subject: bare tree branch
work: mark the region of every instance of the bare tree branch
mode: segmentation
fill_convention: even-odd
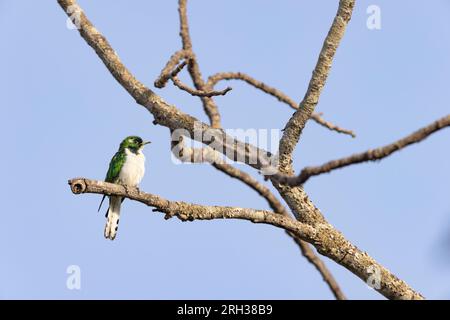
[[[286,231],[288,234],[293,235],[292,237],[299,247],[303,256],[312,264],[321,275],[323,279],[330,289],[334,296],[338,300],[345,300],[347,299],[345,295],[342,291],[339,285],[330,271],[325,264],[313,250],[310,244],[289,232]]]
[[[280,141],[279,152],[279,173],[292,176],[294,173],[292,166],[292,153],[300,137],[300,135],[307,121],[313,113],[321,92],[325,84],[332,62],[335,53],[345,31],[346,26],[350,20],[355,2],[354,0],[340,0],[337,12],[329,31],[326,37],[305,96],[298,109],[290,119],[285,127],[284,133]],[[272,183],[286,202],[293,213],[298,220],[309,224],[313,226],[328,223],[319,209],[314,206],[302,187],[291,187],[279,184],[275,178],[271,175],[270,179]]]
[[[292,108],[296,110],[298,109],[298,103],[296,102],[284,93],[277,89],[273,87],[269,86],[263,82],[256,79],[244,73],[240,72],[221,72],[213,75],[209,77],[207,82],[208,86],[213,87],[219,82],[223,80],[241,80],[254,87],[276,98],[281,102],[286,104]]]
[[[167,63],[154,83],[154,86],[158,88],[164,88],[167,83],[167,82],[171,77],[173,72],[183,59],[184,60],[188,60],[192,57],[190,51],[186,50],[179,50],[172,55]]]
[[[306,122],[312,114],[316,105],[332,64],[332,60],[339,44],[343,36],[346,26],[350,20],[355,1],[353,0],[340,0],[336,15],[326,37],[305,96],[298,109],[290,119],[286,125],[283,135],[280,141],[279,152],[279,173],[293,176],[294,172],[292,166],[292,153],[299,139]],[[316,208],[307,195],[302,187],[292,187],[280,184],[275,178],[277,176],[271,176],[270,179],[272,183],[286,202],[293,213],[298,220],[314,226],[323,223],[327,223],[323,215],[318,208]]]
[[[268,188],[248,174],[228,164],[224,163],[214,163],[213,166],[219,170],[223,172],[230,177],[239,180],[248,186],[255,191],[265,199],[273,211],[277,213],[289,216],[289,213],[279,200],[272,194],[269,188]]]
[[[213,75],[208,78],[207,85],[209,88],[213,88],[219,81],[226,80],[241,80],[254,87],[266,93],[275,97],[281,102],[286,104],[297,111],[299,105],[292,99],[284,93],[277,89],[273,87],[269,86],[263,82],[259,81],[244,73],[238,72],[221,72]],[[354,137],[356,136],[354,132],[350,130],[342,128],[322,118],[320,114],[314,113],[310,116],[313,120],[324,127],[336,132],[346,134]]]
[[[271,224],[299,235],[302,239],[307,237],[311,242],[317,232],[312,228],[293,219],[270,211],[234,207],[214,206],[206,206],[179,201],[170,201],[157,195],[141,192],[139,189],[111,183],[83,178],[74,178],[68,182],[74,194],[90,193],[119,196],[140,202],[155,208],[153,211],[165,213],[165,219],[176,217],[183,221],[223,219],[239,219],[248,220],[257,223]]]
[[[263,197],[275,213],[281,214],[287,217],[290,217],[288,211],[268,188],[243,171],[239,170],[228,164],[213,163],[213,166],[231,177],[239,180],[244,183]],[[346,300],[345,296],[336,280],[324,263],[313,251],[309,244],[291,232],[287,231],[286,232],[298,245],[303,255],[317,270],[321,275],[323,279],[332,292],[336,299],[341,300]]]
[[[196,90],[188,87],[187,85],[183,84],[179,78],[175,76],[171,78],[175,86],[184,91],[185,91],[194,96],[205,97],[222,96],[232,90],[232,88],[228,87],[220,91],[211,90],[211,91]]]
[[[196,155],[201,155],[202,158],[212,163],[215,168],[224,173],[243,182],[256,191],[268,201],[270,206],[275,210],[288,216],[287,211],[269,190],[245,173],[225,163],[221,163],[211,160],[217,160],[217,154],[211,157],[212,151],[206,152],[192,148],[183,148],[184,156],[188,159],[194,160]],[[179,0],[180,31],[181,36],[184,50],[191,50],[190,56],[195,58],[190,60],[189,69],[191,76],[196,87],[201,92],[209,91],[213,93],[213,88],[215,84],[204,83],[200,71],[199,67],[192,49],[192,44],[189,32],[187,16],[187,0]],[[291,236],[300,244],[300,248],[303,254],[317,269],[321,273],[323,278],[337,299],[346,299],[334,278],[321,261],[309,247],[309,246],[300,239],[296,239],[293,235],[288,233]],[[202,101],[206,112],[211,122],[212,128],[221,128],[221,123],[218,108],[213,99],[203,98]],[[181,89],[189,92],[193,94],[193,90],[189,91],[176,77],[172,77],[174,84]],[[317,116],[318,123],[333,129],[341,130]],[[226,88],[224,94],[232,88]]]
[[[203,136],[210,136],[224,153],[224,155],[226,150],[234,150],[234,154],[226,153],[227,157],[229,154],[234,161],[236,157],[240,159],[247,159],[254,155],[258,157],[254,162],[247,164],[256,169],[261,169],[262,163],[269,163],[267,156],[268,152],[252,145],[245,144],[234,138],[228,135],[222,130],[213,128],[202,122],[190,115],[184,113],[174,106],[169,104],[133,76],[120,60],[114,49],[110,45],[105,37],[93,26],[75,0],[58,0],[58,2],[66,13],[70,12],[78,17],[79,32],[83,39],[92,47],[108,69],[112,75],[131,96],[135,99],[137,103],[143,106],[153,115],[155,119],[153,123],[161,125],[173,130],[180,129],[185,129],[190,135],[193,138],[200,142],[204,143]],[[199,131],[199,135],[195,134],[195,129]]]
[[[371,161],[375,161],[380,160],[408,146],[422,141],[432,134],[440,130],[450,126],[450,115],[447,115],[425,127],[422,128],[405,137],[390,144],[374,149],[372,149],[346,157],[330,161],[322,165],[313,167],[305,167],[298,176],[277,175],[272,178],[277,179],[279,183],[291,186],[301,185],[307,181],[310,177],[330,172],[330,171],[351,165]]]
[[[172,56],[167,64],[161,72],[160,76],[156,79],[154,85],[159,88],[163,88],[166,84],[169,79],[173,80],[174,85],[180,89],[189,93],[194,96],[205,97],[211,97],[215,96],[224,95],[232,89],[230,86],[220,91],[205,91],[193,89],[183,83],[177,76],[180,71],[189,63],[185,60],[181,63],[177,65],[183,57],[184,56],[190,57],[190,53],[186,50],[182,50],[177,52]],[[174,69],[172,70],[168,68]]]
[[[184,143],[184,136],[175,137],[171,129],[171,150],[173,155],[178,159],[183,162],[198,163],[211,163],[209,164],[217,163],[225,163],[222,154],[213,149],[209,147],[198,148],[186,147]]]
[[[206,86],[201,74],[199,65],[194,52],[192,48],[192,43],[189,31],[189,27],[187,15],[187,0],[179,0],[179,9],[178,7],[180,22],[180,34],[182,41],[182,45],[184,50],[188,50],[190,52],[191,58],[189,61],[188,70],[190,74],[196,89],[202,92],[206,92],[211,91]],[[210,121],[212,128],[221,128],[221,118],[217,106],[214,101],[210,97],[206,96],[200,96],[204,109]]]
[[[110,183],[82,178],[76,178],[68,181],[71,189],[74,194],[90,193],[119,196],[144,203],[149,206],[154,207],[153,211],[165,213],[165,219],[176,217],[183,221],[223,219],[240,219],[258,223],[269,224],[283,229],[293,233],[303,240],[314,245],[320,253],[332,259],[345,267],[365,281],[369,282],[375,269],[379,276],[380,286],[374,288],[390,299],[424,299],[421,295],[411,289],[408,285],[378,263],[365,252],[360,250],[344,238],[341,233],[328,224],[322,224],[313,226],[300,222],[288,217],[268,211],[234,207],[206,206],[178,201],[169,201],[159,196],[142,192],[137,189]]]
[[[193,89],[186,85],[182,83],[180,79],[176,76],[184,67],[187,63],[185,60],[184,62],[179,65],[171,72],[170,77],[174,84],[176,86],[180,89],[189,93],[194,96],[205,97],[211,97],[220,95],[224,95],[232,89],[231,87],[227,87],[226,89],[219,91],[215,91],[213,90],[209,91],[205,91]]]
[[[188,63],[186,60],[184,61],[175,67],[173,71],[170,74],[169,78],[172,78],[177,76],[181,71]]]
[[[223,209],[227,207],[207,207],[203,206],[193,207],[181,202],[174,206],[172,202],[159,198],[142,198],[142,194],[130,192],[125,187],[113,185],[107,185],[103,182],[93,182],[89,183],[87,179],[81,179],[86,187],[83,192],[89,192],[112,195],[117,195],[144,202],[157,207],[170,216],[175,215],[183,220],[200,219],[230,218],[245,219],[255,222],[266,223],[281,227],[296,234],[302,239],[314,245],[318,252],[328,257],[349,270],[364,281],[369,281],[371,277],[371,270],[377,270],[380,277],[380,287],[374,288],[389,299],[422,299],[423,297],[364,252],[345,239],[343,235],[324,219],[322,214],[310,201],[302,188],[283,186],[273,182],[297,218],[308,220],[309,224],[287,218],[282,215],[275,215],[270,212],[248,209]],[[57,0],[66,13],[76,13],[80,34],[95,51],[115,78],[130,94],[138,103],[146,107],[155,116],[155,122],[171,129],[184,129],[193,135],[197,119],[180,111],[175,107],[170,105],[136,79],[125,67],[107,41],[89,21],[75,0]],[[267,161],[267,153],[251,145],[245,144],[244,152],[235,146],[243,143],[227,135],[221,130],[216,130],[211,136],[226,150],[234,147],[235,152],[246,156],[255,151],[259,151],[257,164],[248,163],[255,168],[260,169],[263,161]],[[200,122],[201,133],[206,133],[212,127]],[[353,4],[353,1],[347,1],[342,0],[341,5]],[[198,141],[205,142],[193,136]]]
[[[189,25],[187,15],[187,0],[179,0],[178,9],[179,13],[180,25],[180,36],[182,40],[182,43],[183,49],[192,51],[192,43],[189,30]],[[199,78],[201,79],[201,75]]]
[[[181,138],[180,141],[171,141],[171,149],[173,153],[179,160],[195,163],[205,162],[210,163],[217,169],[232,178],[239,180],[255,191],[265,199],[270,207],[274,212],[285,216],[290,217],[289,213],[283,205],[267,187],[260,183],[250,175],[236,168],[229,164],[220,161],[220,155],[215,151],[210,148],[196,148],[186,147]],[[298,245],[303,255],[318,271],[332,292],[336,299],[341,300],[345,300],[346,298],[337,282],[331,273],[319,257],[315,254],[310,245],[291,232],[286,231],[287,235],[291,237]]]
[[[306,123],[313,113],[315,108],[318,103],[321,92],[324,86],[330,70],[335,53],[344,34],[347,25],[351,18],[355,0],[340,0],[337,13],[327,36],[325,40],[305,96],[298,109],[290,119],[285,127],[284,133],[280,141],[280,172],[288,174],[292,174],[292,170],[291,166],[292,160],[292,153],[299,140],[301,134]]]
[[[336,125],[331,122],[326,120],[318,113],[314,113],[311,115],[311,119],[315,121],[318,124],[332,131],[336,131],[336,132],[349,135],[354,138],[356,137],[356,133],[354,131],[340,127]]]

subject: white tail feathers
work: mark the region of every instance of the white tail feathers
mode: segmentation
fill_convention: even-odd
[[[109,200],[109,206],[107,214],[107,220],[105,228],[104,233],[105,238],[112,240],[114,240],[116,236],[119,222],[120,215],[120,211],[122,199],[121,197],[113,196],[111,196]]]

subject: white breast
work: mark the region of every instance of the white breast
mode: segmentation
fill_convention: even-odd
[[[121,183],[126,185],[135,187],[140,183],[144,175],[145,171],[145,158],[144,154],[140,151],[136,154],[130,151],[129,149],[125,149],[126,159],[124,164],[120,172],[119,177]]]

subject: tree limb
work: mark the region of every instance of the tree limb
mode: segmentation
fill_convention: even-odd
[[[174,106],[167,103],[159,96],[134,77],[130,72],[123,64],[118,56],[105,37],[93,26],[75,0],[58,0],[59,4],[68,15],[76,13],[78,18],[79,32],[83,39],[92,47],[108,69],[112,75],[131,96],[135,99],[137,103],[145,107],[155,118],[154,123],[167,127],[172,130],[183,129],[187,131],[192,138],[200,142],[204,143],[203,136],[209,136],[214,140],[221,152],[228,156],[229,154],[231,160],[242,159],[247,159],[257,157],[254,162],[247,164],[256,169],[262,169],[262,164],[270,162],[267,156],[268,152],[252,145],[246,144],[228,135],[222,130],[211,127],[192,116],[184,113]],[[235,152],[224,152],[231,150]]]
[[[300,185],[306,182],[310,177],[330,172],[330,171],[351,165],[371,161],[375,161],[380,160],[408,146],[422,141],[432,134],[440,130],[450,126],[450,114],[439,119],[427,126],[422,128],[403,138],[392,143],[375,149],[371,149],[364,152],[354,154],[350,156],[330,161],[320,166],[308,167],[304,168],[298,176],[276,175],[273,178],[277,180],[281,184],[292,186]]]
[[[105,195],[109,196],[114,195],[134,200],[155,208],[153,211],[165,213],[165,219],[176,217],[183,221],[223,219],[237,219],[248,220],[255,223],[259,223],[270,224],[292,232],[301,237],[311,241],[315,238],[317,233],[314,229],[291,218],[280,215],[270,211],[234,207],[216,206],[206,206],[179,201],[170,201],[157,195],[141,192],[139,189],[111,183],[83,178],[74,178],[68,182],[74,194],[92,193]]]
[[[205,206],[178,201],[170,201],[159,196],[142,192],[137,189],[110,183],[82,178],[69,179],[70,188],[74,194],[90,193],[119,196],[140,202],[155,208],[153,211],[164,213],[166,220],[174,216],[183,221],[222,219],[236,219],[247,220],[252,222],[272,225],[293,233],[301,239],[314,245],[320,253],[332,259],[345,267],[365,281],[370,281],[374,269],[379,276],[379,287],[374,288],[390,299],[424,299],[421,295],[411,289],[408,285],[378,263],[365,252],[363,252],[344,238],[341,233],[328,224],[321,224],[313,227],[309,225],[285,216],[268,211],[235,207]]]
[[[244,183],[263,197],[275,213],[281,214],[287,217],[290,217],[288,211],[268,188],[243,171],[239,170],[228,164],[213,163],[214,167],[231,177],[239,180]],[[346,296],[345,296],[336,280],[324,263],[314,252],[308,243],[303,240],[293,233],[286,230],[287,235],[291,237],[299,247],[302,254],[317,270],[321,275],[323,279],[332,292],[336,299],[341,300],[346,300]]]
[[[355,2],[354,0],[340,0],[336,15],[325,39],[305,96],[298,109],[290,119],[286,125],[279,147],[279,168],[278,173],[285,174],[290,176],[295,175],[292,166],[292,153],[299,140],[302,131],[307,121],[314,111],[319,99],[320,94],[323,88],[332,64],[333,57],[344,34],[346,26],[350,20]],[[318,224],[327,223],[319,209],[312,203],[302,187],[291,187],[281,184],[275,179],[275,175],[270,177],[272,183],[286,202],[293,213],[298,220],[314,226]]]
[[[312,115],[319,100],[320,94],[324,86],[330,70],[335,53],[344,34],[347,25],[351,18],[353,8],[355,4],[355,0],[340,0],[336,16],[326,37],[306,93],[304,98],[300,104],[298,110],[295,112],[286,125],[283,135],[280,141],[280,172],[288,174],[292,174],[292,170],[291,166],[292,160],[292,153],[299,140],[301,134],[308,120]]]
[[[308,224],[292,220],[280,215],[274,215],[267,211],[225,210],[221,206],[212,211],[201,211],[205,208],[201,205],[196,212],[189,211],[186,215],[181,214],[180,219],[206,219],[230,217],[240,219],[244,218],[256,222],[267,223],[282,227],[299,235],[299,237],[315,246],[318,252],[330,258],[350,271],[365,281],[370,280],[371,274],[367,268],[379,270],[380,280],[380,287],[375,289],[388,298],[395,299],[419,299],[423,297],[404,282],[396,277],[367,254],[359,249],[343,237],[344,236],[331,225],[325,221],[319,210],[315,208],[302,189],[298,187],[281,186],[275,182],[274,184],[283,196],[296,217],[302,216],[309,217],[314,223]],[[77,13],[80,34],[85,40],[96,52],[113,76],[130,94],[137,102],[145,107],[154,115],[156,123],[175,130],[181,128],[186,130],[193,135],[195,124],[199,122],[201,133],[205,133],[212,128],[189,115],[183,113],[173,106],[168,104],[160,97],[137,80],[125,67],[107,41],[89,21],[75,0],[57,0],[66,13]],[[115,187],[107,186],[91,185],[91,192],[109,194],[120,195],[138,200],[137,195],[128,193],[124,187]],[[226,147],[221,152],[242,142],[226,135],[222,130],[217,130],[211,135],[216,139],[222,139],[217,142]],[[250,145],[245,145],[245,151],[243,155],[247,156],[254,151],[259,151],[257,164],[248,164],[253,167],[259,169],[264,161],[267,161],[267,152]],[[170,207],[165,207],[166,213],[174,213]],[[233,150],[238,153],[242,153],[236,146]],[[194,134],[194,140],[205,142],[201,139],[197,139]],[[176,206],[177,211],[182,207]]]
[[[206,162],[211,164],[218,170],[224,173],[230,177],[239,180],[255,191],[266,200],[271,209],[276,213],[281,214],[287,217],[291,217],[283,205],[272,192],[268,188],[248,174],[220,160],[220,154],[209,148],[198,148],[186,147],[181,139],[177,141],[172,140],[171,145],[171,149],[175,157],[182,161],[194,163]],[[293,239],[299,247],[302,254],[318,271],[332,292],[336,299],[341,300],[345,300],[346,298],[335,278],[322,261],[314,252],[308,243],[304,241],[292,232],[286,231],[287,235]]]
[[[239,170],[228,164],[217,162],[218,156],[210,150],[205,151],[194,148],[183,148],[182,151],[184,159],[195,160],[199,160],[198,156],[210,163],[218,170],[232,177],[241,181],[257,192],[267,200],[271,208],[277,212],[289,216],[286,209],[266,187],[256,181],[249,175]],[[205,83],[202,78],[198,64],[192,49],[192,42],[190,36],[187,15],[187,0],[179,0],[180,34],[185,52],[190,50],[190,58],[189,71],[195,86],[202,93],[206,91],[212,92],[215,84]],[[340,289],[339,286],[332,275],[323,263],[314,253],[307,243],[302,240],[297,238],[291,233],[287,232],[298,244],[302,253],[310,263],[312,263],[321,274],[324,280],[328,285],[337,299],[345,299],[345,296]],[[221,128],[221,123],[218,108],[213,99],[209,99],[210,96],[198,95],[203,96],[202,100],[204,109],[210,120],[213,128]],[[340,128],[336,127],[317,116],[316,119],[319,123],[331,129],[340,130]],[[193,90],[189,91],[176,77],[172,77],[174,84],[181,89],[189,92],[193,94]],[[222,93],[224,94],[232,88],[228,88]]]
[[[281,91],[273,87],[269,86],[263,82],[259,81],[244,73],[238,72],[220,72],[222,73],[217,73],[209,77],[207,83],[207,87],[213,88],[219,81],[226,80],[241,80],[254,87],[266,93],[275,97],[281,102],[286,104],[297,111],[299,105],[291,98]],[[354,132],[350,130],[342,128],[330,122],[323,119],[321,115],[317,113],[313,113],[311,117],[315,122],[330,130],[349,135],[353,137],[356,136]]]

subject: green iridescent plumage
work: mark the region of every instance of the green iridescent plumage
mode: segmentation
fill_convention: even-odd
[[[119,178],[120,172],[126,160],[126,154],[125,150],[126,148],[135,153],[141,148],[148,142],[144,142],[140,137],[136,136],[129,136],[122,141],[119,148],[117,152],[110,161],[109,168],[106,175],[105,182],[113,183],[117,183]],[[103,202],[106,196],[104,195],[98,209],[99,212]]]
[[[125,151],[119,149],[119,150],[113,157],[110,162],[109,167],[105,180],[106,182],[115,183],[117,182],[119,175],[124,163],[125,163],[126,157]]]

